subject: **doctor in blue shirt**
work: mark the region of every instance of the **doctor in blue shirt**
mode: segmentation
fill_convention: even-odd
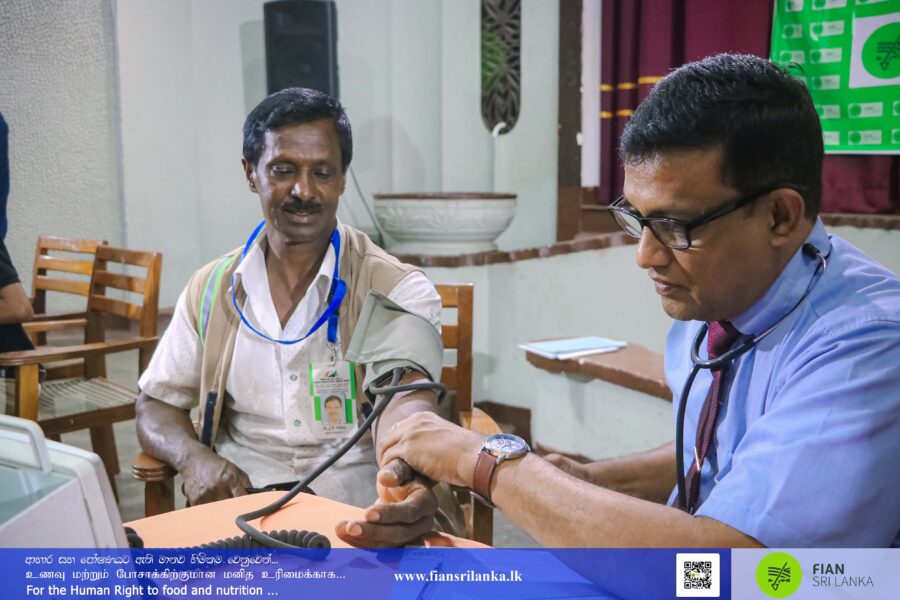
[[[818,217],[823,157],[822,130],[805,83],[759,57],[723,54],[681,67],[663,79],[633,114],[620,141],[625,170],[624,195],[609,208],[625,231],[639,239],[636,264],[647,272],[667,314],[676,319],[668,337],[665,367],[675,406],[675,442],[643,454],[584,465],[556,456],[547,461],[525,451],[483,450],[481,438],[424,412],[401,422],[390,432],[382,462],[399,456],[427,477],[477,489],[545,546],[805,547],[883,547],[900,545],[900,282],[896,275],[842,239],[828,235]],[[484,452],[505,457],[490,472]]]

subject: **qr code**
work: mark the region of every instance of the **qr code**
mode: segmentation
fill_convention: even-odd
[[[686,589],[709,590],[712,588],[712,561],[689,561],[684,563],[683,570],[683,587]]]
[[[720,591],[719,573],[720,569],[720,555],[716,553],[676,553],[675,585],[677,597],[719,597]]]

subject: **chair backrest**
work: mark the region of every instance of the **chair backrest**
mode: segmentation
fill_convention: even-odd
[[[106,244],[104,240],[94,240],[46,236],[40,236],[37,241],[32,280],[32,298],[34,313],[39,314],[46,313],[46,296],[48,291],[59,292],[84,297],[88,296],[91,275],[93,271],[94,257],[98,246]],[[68,277],[60,277],[54,273],[67,273]],[[78,309],[84,311],[83,306]]]
[[[472,410],[472,345],[473,323],[473,284],[439,284],[435,286],[441,298],[443,308],[456,309],[457,317],[455,325],[442,324],[442,337],[445,350],[456,350],[456,365],[444,366],[442,370],[441,382],[455,392],[454,409],[457,414]]]
[[[160,253],[132,250],[103,245],[98,247],[89,291],[87,321],[85,332],[85,343],[105,342],[105,321],[108,316],[123,318],[138,323],[140,337],[156,337],[157,328],[159,287],[162,257]],[[84,362],[84,372],[87,377],[106,376],[104,355],[86,358]],[[139,372],[143,372],[150,360],[152,349],[142,349],[139,353]],[[134,275],[132,267],[143,267],[146,271],[141,275]],[[126,300],[120,297],[133,298],[134,294],[140,297],[140,304]],[[114,297],[107,292],[109,288],[122,291]]]
[[[157,331],[158,303],[161,263],[161,253],[132,250],[104,245],[97,248],[88,299],[88,332],[85,342],[89,343],[104,340],[93,338],[99,329],[103,333],[99,323],[101,315],[115,315],[138,323],[140,335],[147,337],[155,336]],[[140,304],[112,297],[108,293],[109,288],[131,293],[140,296]],[[145,272],[141,275],[128,274],[114,270],[112,266],[117,264],[144,268]]]

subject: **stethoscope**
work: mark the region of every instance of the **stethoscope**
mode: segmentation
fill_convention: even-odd
[[[290,345],[298,343],[310,337],[327,321],[328,326],[327,335],[329,344],[333,345],[337,344],[338,320],[338,311],[341,303],[346,294],[347,286],[345,282],[339,278],[340,252],[340,233],[336,227],[330,238],[330,242],[335,254],[335,259],[330,290],[327,299],[327,307],[303,337],[290,340],[273,338],[260,331],[251,324],[240,307],[235,294],[235,277],[232,271],[231,292],[232,303],[242,322],[247,328],[258,336],[268,341],[284,345]],[[245,245],[237,265],[243,261],[251,246],[265,225],[265,219],[258,224],[249,237]]]
[[[805,243],[802,249],[804,254],[816,260],[816,269],[810,282],[803,295],[792,308],[770,327],[760,334],[741,336],[735,346],[716,358],[705,360],[700,357],[699,351],[708,331],[708,323],[703,323],[692,344],[691,353],[692,368],[680,395],[676,423],[676,470],[678,494],[676,498],[677,506],[687,512],[685,475],[683,451],[684,441],[684,423],[687,400],[694,380],[701,369],[715,370],[725,366],[751,350],[763,339],[771,333],[801,305],[823,274],[827,266],[826,258],[822,254],[813,244]],[[695,444],[694,453],[698,476],[700,475],[702,466]]]

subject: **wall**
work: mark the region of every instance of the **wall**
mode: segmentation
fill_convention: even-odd
[[[535,395],[543,400],[536,403],[532,415],[532,438],[544,446],[565,452],[600,459],[631,454],[656,448],[674,439],[673,403],[603,381],[572,375],[555,374],[535,369]]]
[[[338,56],[341,96],[353,126],[355,143],[354,172],[365,196],[377,192],[491,190],[518,192],[519,206],[515,220],[498,242],[505,249],[552,243],[555,235],[558,0],[524,0],[522,8],[522,109],[516,129],[496,142],[496,157],[480,116],[480,0],[338,0]],[[260,215],[256,197],[248,192],[239,166],[243,117],[265,96],[262,0],[194,0],[190,2],[148,2],[141,0],[115,0],[121,80],[125,215],[129,245],[162,250],[165,256],[161,305],[172,305],[190,273],[204,262],[242,243]],[[371,232],[374,228],[350,177],[338,216]]]
[[[645,273],[636,267],[633,260],[634,246],[626,246],[481,267],[449,268],[426,268],[426,272],[434,281],[442,283],[475,282],[473,394],[476,400],[488,399],[534,410],[538,399],[535,394],[537,370],[527,362],[518,344],[548,338],[584,335],[596,335],[635,342],[662,353],[669,321],[661,309],[659,301]]]
[[[188,2],[152,2],[117,0],[116,9],[121,78],[123,156],[127,237],[131,247],[158,249],[164,253],[161,306],[171,306],[192,271],[214,257],[238,245],[261,217],[256,197],[247,190],[241,167],[241,125],[248,110],[265,96],[264,81],[255,74],[264,73],[262,30],[262,2],[199,0]]]
[[[583,0],[582,27],[582,82],[581,181],[582,187],[595,187],[599,185],[600,144],[600,79],[601,65],[600,60],[601,38],[601,0]]]
[[[53,4],[22,0],[4,0],[0,20],[0,108],[10,127],[10,168],[11,188],[8,210],[10,227],[6,242],[26,289],[30,289],[35,240],[39,234],[103,238],[112,243],[121,243],[120,204],[121,190],[114,23],[108,0],[75,0]]]
[[[496,145],[495,189],[500,192],[513,192],[519,195],[516,216],[507,231],[498,238],[497,243],[501,249],[523,248],[550,243],[556,240],[556,223],[558,120],[559,5],[557,0],[522,0],[522,38],[521,77],[522,93],[519,122],[511,132],[500,137]]]
[[[843,238],[876,259],[896,274],[900,274],[900,231],[896,230],[872,229],[865,229],[850,227],[827,227],[828,232]]]

